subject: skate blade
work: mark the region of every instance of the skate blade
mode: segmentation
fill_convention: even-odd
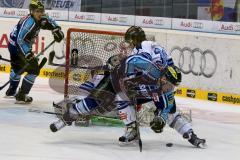
[[[129,147],[134,146],[132,147],[138,146],[139,142],[139,140],[133,140],[129,142],[119,142],[119,146],[122,147]]]
[[[206,141],[205,143],[200,143],[198,146],[198,148],[204,149],[208,148],[207,147]]]
[[[15,104],[31,104],[32,102],[19,101],[16,101]]]
[[[6,96],[6,95],[2,98],[9,99],[15,99],[15,96]]]

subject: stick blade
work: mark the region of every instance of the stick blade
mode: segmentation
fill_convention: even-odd
[[[53,64],[53,60],[55,56],[55,51],[51,51],[49,54],[48,64],[51,65]]]

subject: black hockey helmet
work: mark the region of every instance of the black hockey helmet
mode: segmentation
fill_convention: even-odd
[[[144,31],[141,27],[137,26],[132,26],[126,31],[125,36],[125,38],[124,36],[126,42],[131,43],[135,43],[135,45],[140,43],[145,40],[146,40],[146,36]]]
[[[31,0],[30,5],[29,3],[29,8],[30,12],[35,10],[36,9],[43,10],[44,12],[44,5],[41,1],[37,0]]]

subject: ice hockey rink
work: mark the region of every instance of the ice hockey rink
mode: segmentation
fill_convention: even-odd
[[[35,101],[30,105],[16,105],[13,100],[3,98],[6,88],[0,92],[0,160],[79,160],[83,159],[88,160],[94,160],[98,159],[105,160],[118,160],[122,159],[137,160],[143,159],[148,160],[160,159],[165,160],[171,160],[175,159],[182,160],[198,160],[202,159],[209,160],[239,160],[240,156],[240,107],[236,106],[204,101],[177,97],[177,103],[180,108],[191,108],[192,112],[194,129],[198,136],[206,139],[208,144],[207,149],[201,149],[193,147],[173,130],[167,126],[162,134],[155,134],[148,128],[141,128],[141,135],[143,143],[143,152],[140,154],[138,146],[130,146],[120,147],[118,143],[118,137],[122,135],[124,130],[123,128],[93,126],[95,127],[68,127],[56,133],[52,133],[49,129],[49,124],[57,119],[52,115],[48,115],[43,113],[29,112],[29,108],[39,108],[43,110],[51,110],[51,105],[53,101],[57,101],[62,99],[63,95],[54,91],[49,87],[47,79],[37,78],[36,83],[31,93]],[[0,73],[0,85],[7,81],[8,75],[4,73]],[[166,147],[166,143],[173,143],[173,147]]]

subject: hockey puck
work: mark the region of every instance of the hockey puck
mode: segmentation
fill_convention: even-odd
[[[166,146],[168,147],[172,147],[173,145],[173,143],[167,143]]]

